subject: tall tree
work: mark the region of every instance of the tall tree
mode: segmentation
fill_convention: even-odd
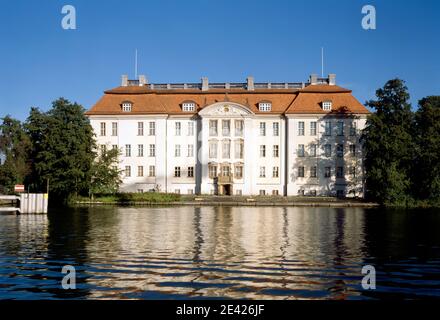
[[[45,191],[46,182],[50,182],[50,192],[54,195],[53,199],[66,201],[71,195],[81,192],[87,194],[89,188],[92,163],[95,156],[93,151],[95,146],[92,127],[84,113],[83,107],[75,103],[71,103],[63,97],[53,102],[52,109],[45,113],[33,108],[27,121],[26,127],[32,143],[31,157],[32,161],[32,174],[30,178],[35,187]]]
[[[414,190],[419,198],[425,200],[427,199],[437,204],[440,204],[440,96],[429,96],[419,101],[419,108],[415,115],[415,134],[418,148],[417,151],[417,157],[414,168]]]
[[[394,205],[406,205],[411,199],[410,195],[411,185],[411,170],[415,153],[412,128],[413,128],[413,115],[409,101],[410,97],[405,82],[397,78],[387,82],[384,87],[376,91],[377,100],[369,100],[366,105],[376,110],[368,119],[362,138],[365,149],[365,160],[367,196],[371,199],[383,204]]]
[[[120,184],[122,182],[120,177],[121,173],[118,167],[118,158],[120,154],[119,149],[112,149],[108,150],[106,149],[102,149],[100,154],[95,160],[92,165],[91,172],[90,195],[93,200],[93,195],[99,193],[104,194],[109,194],[117,192]]]
[[[21,122],[8,116],[2,118],[2,122],[0,125],[0,156],[2,159],[0,166],[0,192],[5,193],[12,193],[14,189],[14,185],[24,183],[25,177],[29,173],[30,169],[28,158],[30,147],[30,141],[25,131]]]

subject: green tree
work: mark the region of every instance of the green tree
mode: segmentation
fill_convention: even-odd
[[[2,122],[0,125],[0,156],[2,159],[0,167],[0,193],[12,193],[14,189],[14,185],[24,183],[25,178],[30,171],[30,167],[28,158],[30,147],[30,141],[25,131],[21,122],[8,116],[2,118]]]
[[[88,194],[92,163],[95,157],[95,145],[92,127],[84,113],[83,107],[75,103],[71,103],[63,97],[53,102],[52,109],[45,113],[35,108],[31,109],[30,115],[27,120],[26,126],[32,145],[31,157],[32,163],[32,172],[29,179],[34,187],[42,191],[46,189],[46,183],[50,182],[50,193],[56,196],[51,199],[66,202],[72,195],[80,193]]]
[[[382,204],[391,205],[407,205],[411,199],[411,171],[415,154],[413,136],[413,115],[409,101],[409,93],[404,81],[396,78],[387,82],[384,87],[376,91],[377,100],[369,100],[366,105],[376,110],[368,119],[362,137],[365,149],[365,161],[367,197]]]
[[[101,150],[100,154],[95,160],[92,165],[91,171],[90,196],[93,199],[94,194],[109,194],[116,193],[122,181],[120,175],[121,173],[117,166],[120,153],[118,149],[113,149],[109,150],[105,149]]]
[[[418,197],[423,200],[429,200],[440,205],[440,96],[429,96],[419,101],[419,108],[415,115],[415,135],[417,143],[417,155],[414,168],[414,190]]]

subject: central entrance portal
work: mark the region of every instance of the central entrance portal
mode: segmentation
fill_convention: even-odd
[[[226,184],[222,185],[221,189],[222,189],[221,191],[221,195],[230,196],[232,195],[232,185],[230,184]]]

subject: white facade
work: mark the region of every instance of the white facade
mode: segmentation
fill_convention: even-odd
[[[91,124],[96,134],[98,147],[105,145],[107,149],[116,146],[121,150],[119,167],[123,174],[122,192],[146,192],[154,189],[161,192],[189,194],[215,194],[221,191],[209,171],[210,166],[217,166],[217,174],[221,175],[223,166],[228,166],[232,180],[219,182],[231,185],[230,193],[237,195],[316,195],[325,195],[336,196],[339,189],[345,196],[363,196],[363,165],[361,149],[359,141],[360,131],[365,125],[366,117],[362,116],[353,119],[319,115],[256,115],[244,106],[229,102],[219,102],[203,109],[197,117],[181,115],[134,116],[130,115],[106,116],[90,116]],[[243,121],[243,133],[236,132],[235,125],[236,121]],[[217,121],[217,135],[210,131],[210,121]],[[331,122],[331,131],[329,136],[325,131],[326,122]],[[223,132],[223,121],[229,122],[229,132]],[[343,123],[343,133],[338,132],[338,123]],[[217,152],[209,150],[217,143]],[[239,150],[239,143],[243,144],[243,155]],[[312,128],[312,123],[316,123],[316,134]],[[300,123],[304,123],[304,130],[300,129]],[[330,154],[325,153],[330,145]],[[300,153],[304,145],[304,156]],[[325,176],[329,169],[330,177]],[[229,152],[223,150],[229,147]]]

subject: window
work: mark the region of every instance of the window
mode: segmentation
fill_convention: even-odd
[[[118,149],[118,145],[112,145],[112,149],[114,150]]]
[[[217,158],[217,152],[218,146],[217,141],[210,141],[209,144],[209,157],[212,158]]]
[[[332,102],[330,101],[326,101],[322,102],[322,109],[325,111],[331,111],[332,107]]]
[[[218,134],[218,121],[216,120],[210,120],[209,123],[209,132],[210,136],[217,136]]]
[[[181,134],[181,122],[176,122],[175,125],[175,134],[176,136],[180,136]]]
[[[127,177],[131,177],[131,166],[125,166],[125,176]]]
[[[305,123],[303,121],[299,121],[301,122],[298,122],[298,136],[304,136],[305,134]]]
[[[106,152],[106,145],[100,145],[100,149],[101,155],[104,155]]]
[[[187,194],[191,195],[194,194],[194,190],[192,189],[188,189],[187,192]]]
[[[156,130],[155,122],[149,122],[149,135],[151,136],[155,136],[155,128]]]
[[[326,121],[325,124],[325,135],[327,136],[331,136],[331,134],[332,128],[331,123],[330,121]]]
[[[235,166],[235,178],[238,179],[242,179],[243,177],[243,166],[239,165]]]
[[[151,157],[155,157],[155,144],[150,144],[149,147],[149,156]]]
[[[235,158],[238,159],[243,159],[244,153],[244,141],[242,140],[236,140],[235,143]]]
[[[221,166],[221,173],[223,177],[229,177],[231,173],[231,169],[229,165],[225,165]]]
[[[279,156],[279,145],[273,145],[273,156],[274,158],[278,158]]]
[[[193,102],[185,102],[183,103],[182,104],[182,110],[185,112],[191,112],[195,110],[195,108],[196,104]]]
[[[298,167],[298,177],[299,177],[303,178],[304,176],[304,168],[305,167],[302,166]]]
[[[118,134],[118,123],[116,122],[112,122],[112,136],[117,136]]]
[[[240,189],[236,189],[236,195],[241,196],[242,194],[242,190]]]
[[[336,177],[339,178],[343,178],[344,176],[343,167],[337,167],[336,170]]]
[[[326,178],[330,178],[331,176],[331,167],[325,167],[324,173],[324,177]]]
[[[344,151],[344,146],[342,144],[338,144],[337,147],[337,156],[339,157],[343,157]]]
[[[265,168],[263,165],[261,168],[260,166],[260,178],[264,178],[266,177]]]
[[[122,111],[125,112],[131,112],[132,110],[132,103],[130,102],[123,102],[122,105]]]
[[[237,136],[242,137],[243,135],[244,124],[243,120],[235,120],[235,136]]]
[[[310,147],[310,156],[312,157],[316,157],[317,153],[317,145],[315,144],[311,144]]]
[[[222,120],[222,135],[225,136],[230,136],[230,120]]]
[[[100,125],[100,135],[102,136],[106,136],[106,124],[105,122],[101,122]]]
[[[324,144],[324,151],[325,157],[331,157],[332,153],[332,146],[330,144],[326,144],[325,146]]]
[[[270,102],[260,102],[259,105],[259,111],[263,112],[267,112],[271,111],[271,108],[272,106]]]
[[[279,195],[279,191],[277,190],[273,190],[272,193],[272,195],[276,196]]]
[[[316,136],[317,134],[317,122],[314,121],[310,123],[310,135],[312,136]]]
[[[149,177],[155,177],[155,167],[156,166],[153,165],[149,166]]]
[[[279,136],[279,123],[277,122],[273,122],[273,136]]]
[[[260,145],[260,157],[266,157],[266,146],[264,145]]]
[[[265,136],[266,134],[266,123],[264,122],[260,122],[260,136]]]
[[[351,122],[350,125],[350,136],[355,136],[356,134],[357,125],[356,122]]]
[[[143,166],[138,166],[138,177],[143,177],[144,173],[143,172]]]
[[[193,157],[194,155],[194,146],[193,144],[189,144],[188,146],[187,153],[187,157]]]
[[[312,166],[310,169],[310,177],[312,178],[316,178],[317,176],[317,168],[316,166]]]
[[[298,189],[298,195],[300,196],[304,196],[305,194],[305,193],[304,189],[300,189],[299,191]]]
[[[354,144],[352,144],[349,146],[350,150],[350,154],[353,156],[357,155],[356,154],[356,145]]]
[[[188,167],[187,176],[192,178],[193,176],[194,178],[194,167]]]
[[[187,126],[188,130],[187,135],[189,136],[193,136],[194,134],[194,122],[188,122],[188,128]]]
[[[143,193],[144,192],[143,189],[137,189],[137,193]]]
[[[230,157],[230,140],[224,140],[222,144],[222,157],[225,159],[229,159]]]
[[[355,178],[356,176],[356,168],[355,166],[351,166],[350,169],[350,174],[352,178]]]
[[[298,157],[304,157],[305,155],[305,149],[304,144],[299,144],[298,147]]]
[[[315,190],[310,190],[310,196],[316,196],[317,195],[317,191]]]
[[[181,148],[180,144],[176,144],[178,145],[175,145],[175,157],[180,157],[181,153]]]
[[[266,195],[266,191],[264,190],[259,190],[259,195],[261,196],[265,196]]]
[[[337,124],[337,135],[339,136],[343,136],[344,134],[344,122],[342,121],[338,121]]]
[[[217,177],[217,166],[211,165],[209,165],[209,176],[210,178],[214,178]]]
[[[128,144],[126,145],[125,146],[125,156],[127,157],[131,157],[131,146],[132,145]]]
[[[273,178],[278,178],[279,176],[279,167],[273,167]]]
[[[176,194],[180,194],[180,189],[175,189],[174,192]]]
[[[180,167],[175,167],[174,170],[174,177],[180,177],[181,175],[181,171]]]
[[[143,146],[144,148],[143,144],[139,144],[138,147],[138,157],[143,157],[144,155],[144,150]]]
[[[142,122],[138,122],[138,136],[143,136],[144,134],[144,123]]]

